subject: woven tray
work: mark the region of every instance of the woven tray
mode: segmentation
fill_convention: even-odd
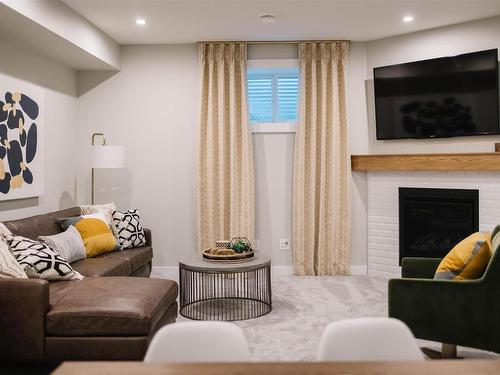
[[[211,260],[220,261],[232,261],[241,260],[254,257],[254,251],[251,251],[237,254],[229,255],[216,255],[208,253],[211,249],[208,249],[203,252],[203,258]]]

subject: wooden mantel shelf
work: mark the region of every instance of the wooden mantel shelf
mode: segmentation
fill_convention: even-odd
[[[351,167],[353,171],[457,171],[500,171],[500,152],[495,153],[465,153],[443,154],[388,154],[366,155],[351,155]]]

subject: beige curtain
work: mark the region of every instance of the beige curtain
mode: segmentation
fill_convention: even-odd
[[[301,90],[300,99],[299,124],[295,142],[293,190],[293,258],[294,273],[298,275],[344,275],[349,273],[350,221],[350,166],[348,148],[345,87],[345,72],[347,60],[348,42],[319,42],[299,44],[299,59]]]
[[[199,131],[197,173],[197,195],[199,250],[215,246],[215,241],[221,239],[230,239],[234,236],[245,236],[252,240],[254,236],[254,179],[252,141],[247,119],[246,86],[246,60],[247,52],[246,45],[242,43],[204,43],[199,46],[201,81],[201,115]]]

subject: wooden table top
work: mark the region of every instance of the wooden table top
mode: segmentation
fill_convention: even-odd
[[[155,374],[170,375],[299,375],[305,374],[310,375],[424,375],[496,375],[500,374],[500,360],[493,359],[481,360],[430,360],[419,362],[359,362],[355,363],[349,362],[287,362],[262,363],[200,364],[175,364],[171,363],[159,364],[148,364],[140,362],[65,362],[54,371],[53,375],[121,375],[125,374],[136,375]]]

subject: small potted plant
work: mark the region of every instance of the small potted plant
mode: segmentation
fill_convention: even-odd
[[[245,237],[233,237],[233,238],[229,244],[229,248],[236,252],[236,253],[240,254],[252,251],[252,249],[250,241]]]

